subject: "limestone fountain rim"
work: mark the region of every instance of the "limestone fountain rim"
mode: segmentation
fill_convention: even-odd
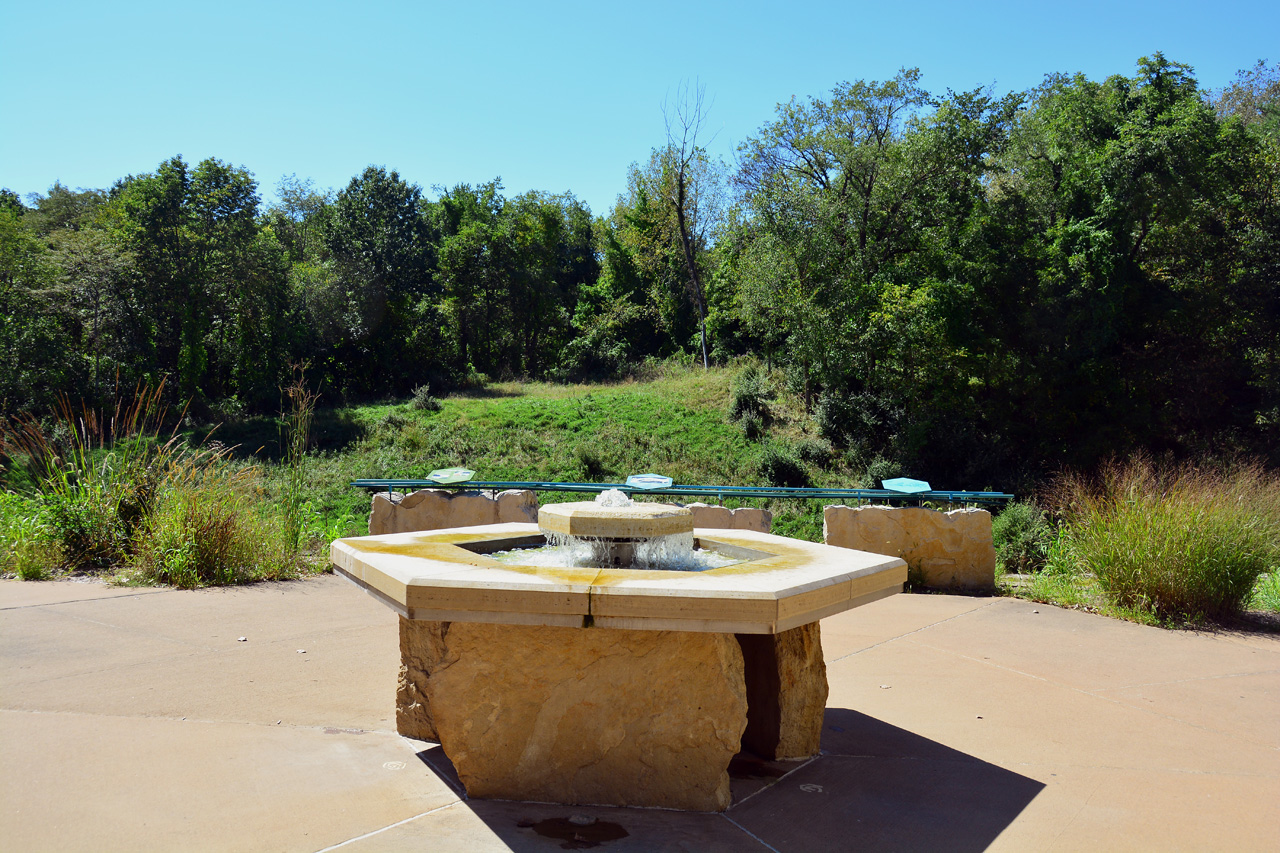
[[[492,543],[524,539],[532,544],[543,537],[536,524],[512,523],[335,540],[330,553],[335,569],[408,618],[428,620],[745,633],[777,633],[898,592],[906,578],[906,563],[900,559],[746,530],[694,529],[693,536],[704,544],[740,549],[760,555],[731,566],[694,573],[610,568],[541,568],[503,564],[479,552]]]

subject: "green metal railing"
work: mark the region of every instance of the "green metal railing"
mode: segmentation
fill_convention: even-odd
[[[448,484],[422,479],[359,479],[351,482],[352,486],[372,491],[403,492],[421,488],[496,491],[515,489],[549,492],[597,493],[610,489],[617,489],[629,495],[644,494],[680,497],[715,497],[722,504],[727,498],[744,499],[777,499],[830,500],[917,505],[928,502],[968,505],[1001,504],[1014,500],[1014,495],[1001,492],[935,490],[913,493],[906,493],[883,489],[864,489],[686,485],[673,485],[663,488],[641,488],[621,483],[578,483],[535,481],[470,481]]]

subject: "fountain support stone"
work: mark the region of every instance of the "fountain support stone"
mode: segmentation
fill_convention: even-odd
[[[526,523],[337,540],[330,551],[336,569],[399,612],[402,664],[397,696],[397,727],[403,735],[441,742],[470,796],[718,811],[729,806],[728,763],[743,745],[765,758],[805,757],[818,751],[827,688],[817,619],[900,591],[907,569],[901,560],[750,531],[688,530],[699,544],[742,559],[735,565],[695,572],[616,568],[631,562],[615,549],[602,566],[546,568],[498,563],[488,553],[541,542],[544,534]],[[667,535],[688,524],[686,514],[657,508],[621,514],[617,527],[561,504],[542,520],[551,534],[585,535],[631,547],[633,536]]]

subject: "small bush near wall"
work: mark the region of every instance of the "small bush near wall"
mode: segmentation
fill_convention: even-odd
[[[992,533],[998,561],[1005,572],[1021,573],[1039,570],[1044,567],[1053,536],[1053,532],[1041,509],[1032,502],[1016,502],[1005,507],[992,521]]]

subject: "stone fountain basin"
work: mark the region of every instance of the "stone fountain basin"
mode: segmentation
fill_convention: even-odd
[[[331,560],[336,569],[410,620],[741,634],[776,634],[899,592],[907,576],[904,560],[752,531],[695,529],[695,544],[745,560],[734,565],[697,572],[600,568],[546,568],[499,563],[487,554],[516,547],[541,545],[545,539],[535,523],[504,524],[342,539],[331,545]]]

